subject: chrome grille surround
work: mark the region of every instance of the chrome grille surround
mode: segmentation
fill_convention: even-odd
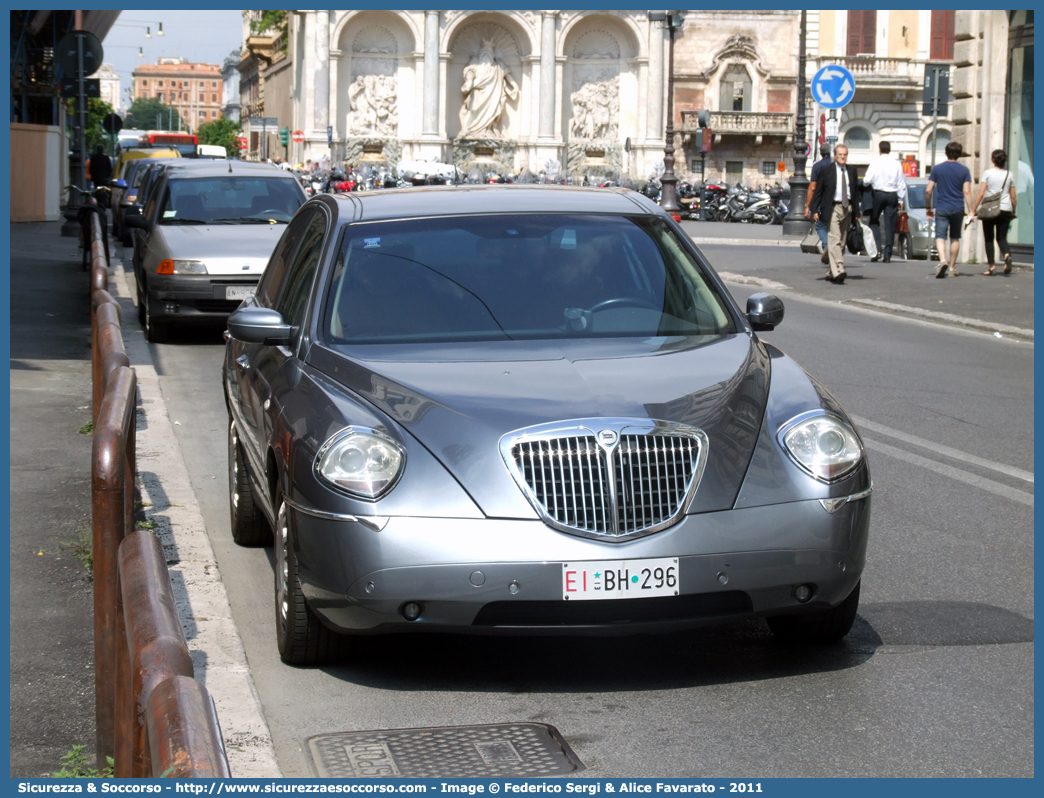
[[[504,435],[500,442],[501,454],[513,478],[545,523],[563,532],[604,541],[623,542],[661,531],[679,522],[687,510],[701,481],[709,450],[709,441],[704,431],[686,424],[647,419],[619,418],[596,418],[561,421],[524,428]]]

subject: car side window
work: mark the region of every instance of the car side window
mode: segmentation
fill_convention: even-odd
[[[291,262],[284,282],[285,288],[281,293],[275,307],[280,313],[286,323],[292,326],[298,326],[303,322],[307,302],[322,253],[324,240],[328,225],[325,214],[319,211],[312,214],[312,220],[302,238],[302,242]]]
[[[154,220],[159,197],[161,195],[160,186],[162,181],[157,179],[154,184],[147,200],[144,212],[144,218],[148,220]]]
[[[273,308],[281,292],[288,267],[300,241],[309,228],[316,211],[309,210],[298,214],[289,224],[262,277],[256,294],[258,303],[264,307]]]

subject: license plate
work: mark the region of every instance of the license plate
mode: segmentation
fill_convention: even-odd
[[[596,561],[563,563],[563,598],[567,600],[595,600],[637,598],[678,595],[678,558],[651,558],[649,559]]]
[[[225,296],[226,300],[244,300],[252,298],[255,292],[255,286],[227,286],[225,290]]]

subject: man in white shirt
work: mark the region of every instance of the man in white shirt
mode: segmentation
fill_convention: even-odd
[[[903,209],[906,200],[907,186],[901,166],[890,154],[890,142],[882,141],[879,145],[880,156],[872,161],[863,178],[864,187],[873,189],[873,196],[870,225],[877,245],[878,255],[871,260],[883,259],[886,264],[890,262],[896,227],[897,214]],[[884,214],[884,230],[882,235],[881,217]]]

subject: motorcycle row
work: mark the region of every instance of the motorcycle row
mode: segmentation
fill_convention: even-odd
[[[306,193],[310,196],[321,193],[339,193],[432,185],[535,183],[608,187],[621,184],[610,179],[590,180],[583,178],[576,180],[566,176],[552,178],[544,174],[535,175],[525,169],[520,174],[503,174],[473,170],[468,174],[445,164],[431,164],[431,171],[396,168],[363,166],[359,169],[337,167],[307,171],[295,170]]]
[[[781,224],[789,211],[790,189],[777,186],[755,189],[738,183],[732,186],[710,181],[704,186],[679,180],[676,187],[678,201],[682,208],[680,216],[692,220],[739,222],[758,224]],[[653,177],[639,191],[658,203],[662,192],[661,182]]]
[[[525,169],[517,175],[473,170],[467,175],[450,165],[432,164],[425,168],[351,167],[337,167],[300,172],[299,178],[307,194],[338,193],[431,185],[473,184],[538,183],[605,187],[622,186],[636,190],[658,203],[662,189],[660,181],[653,176],[642,186],[631,181],[608,178],[574,178],[566,176],[551,177],[543,173],[535,174]],[[703,185],[680,181],[677,185],[677,196],[682,209],[678,216],[683,219],[781,225],[788,212],[790,189],[777,186],[757,189],[738,184],[731,186],[715,182]]]

